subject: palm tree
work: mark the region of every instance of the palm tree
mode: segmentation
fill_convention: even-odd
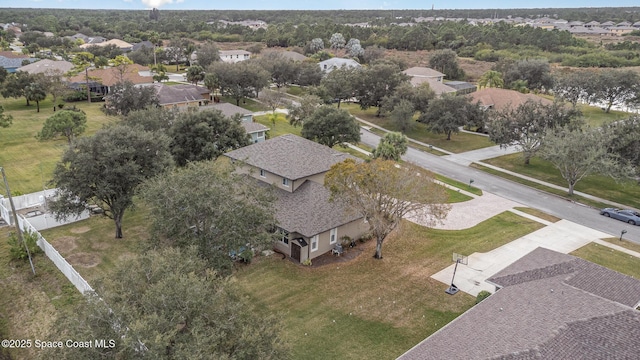
[[[500,88],[504,88],[504,81],[500,72],[492,70],[489,70],[483,74],[480,78],[477,85],[481,88],[486,87],[492,88],[493,87]]]

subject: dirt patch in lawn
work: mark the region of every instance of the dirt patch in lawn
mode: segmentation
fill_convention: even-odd
[[[88,231],[92,229],[88,226],[80,226],[82,227],[77,227],[70,229],[70,232],[77,234],[80,234],[88,232]]]
[[[111,248],[112,245],[108,242],[103,241],[101,242],[96,242],[91,244],[91,248],[95,250],[106,250],[110,248]]]
[[[70,255],[66,257],[66,260],[74,266],[81,266],[87,268],[93,267],[97,266],[100,262],[100,260],[98,256],[94,254],[81,252],[79,253],[75,253]]]
[[[77,246],[76,242],[77,238],[72,236],[61,236],[63,237],[56,238],[54,246],[59,253],[64,256],[70,254]]]

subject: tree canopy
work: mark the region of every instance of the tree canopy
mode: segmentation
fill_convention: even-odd
[[[188,112],[180,114],[167,133],[171,139],[170,149],[176,163],[180,166],[185,166],[188,162],[214,159],[225,152],[245,146],[250,144],[250,139],[244,128],[240,125],[240,121],[237,117],[232,119],[225,116],[218,110],[208,110],[197,112]]]
[[[143,198],[152,208],[153,232],[158,235],[155,246],[195,246],[198,250],[199,255],[221,274],[229,273],[232,263],[229,254],[233,252],[240,253],[240,249],[260,251],[265,248],[270,248],[274,239],[272,230],[275,223],[274,197],[269,188],[259,186],[247,176],[236,174],[232,166],[223,162],[203,161],[190,164],[171,173],[155,178],[144,184],[141,193]]]
[[[478,104],[471,103],[470,99],[462,96],[449,95],[445,95],[438,98],[431,100],[426,111],[419,116],[418,121],[426,124],[430,130],[436,133],[442,133],[447,135],[447,140],[451,140],[451,133],[459,133],[459,128],[465,125],[480,126],[484,121],[485,114]]]
[[[371,231],[376,240],[375,258],[381,259],[383,242],[389,233],[397,227],[405,216],[410,215],[426,224],[443,219],[451,208],[446,204],[447,196],[443,187],[434,183],[432,174],[424,169],[407,164],[400,166],[394,161],[377,159],[367,162],[358,163],[352,159],[348,159],[343,162],[333,165],[325,177],[325,186],[330,190],[332,201],[339,201],[344,203],[355,212],[363,216],[368,223]]]
[[[101,359],[105,358],[132,359],[144,358],[163,359],[279,359],[289,358],[289,348],[280,336],[281,326],[276,317],[257,310],[230,280],[217,277],[198,256],[194,248],[179,249],[170,248],[157,251],[150,251],[134,258],[117,262],[113,270],[96,281],[96,292],[87,296],[69,311],[60,315],[53,328],[56,335],[79,341],[91,341],[91,347],[68,347],[43,350],[40,359]],[[95,346],[94,339],[106,339],[105,347]]]
[[[115,238],[123,238],[122,223],[125,210],[132,206],[136,189],[142,182],[168,169],[172,164],[169,148],[169,139],[162,135],[124,126],[113,126],[98,131],[95,135],[78,139],[64,153],[53,174],[53,182],[58,189],[56,198],[48,203],[56,218],[62,218],[83,213],[89,204],[95,204],[104,210],[104,215],[115,221]]]
[[[5,128],[10,126],[12,123],[13,119],[12,115],[6,114],[4,114],[5,109],[4,108],[4,107],[0,105],[0,127],[1,127]]]
[[[372,153],[372,158],[380,158],[384,160],[388,160],[399,161],[403,155],[407,152],[408,148],[408,141],[406,136],[400,133],[394,132],[387,132],[382,138],[377,146]]]
[[[118,83],[112,87],[110,94],[105,97],[105,101],[104,112],[109,115],[121,115],[126,116],[131,111],[143,109],[159,105],[158,97],[154,87],[136,87],[132,82],[126,81],[123,83]]]
[[[347,111],[327,105],[324,105],[317,108],[310,117],[305,120],[302,128],[301,135],[306,138],[317,142],[326,146],[331,147],[343,143],[356,143],[360,141],[360,128],[356,120]]]
[[[67,110],[62,110],[57,112],[46,120],[42,130],[38,133],[37,138],[40,140],[49,140],[61,135],[66,137],[69,144],[78,136],[85,131],[87,119],[84,111],[78,109],[76,110],[71,109]]]

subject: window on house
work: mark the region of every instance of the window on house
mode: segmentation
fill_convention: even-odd
[[[260,169],[260,177],[264,177],[262,178],[266,177],[266,173],[264,169]]]
[[[318,250],[318,245],[319,235],[316,235],[311,238],[311,251],[315,251]]]
[[[257,137],[260,138],[264,137],[264,132],[258,132]]]
[[[279,232],[280,232],[280,236],[279,241],[285,244],[289,244],[289,232],[283,229],[280,229]]]
[[[283,178],[282,181],[282,185],[286,187],[289,187],[289,179],[285,178]]]
[[[330,234],[330,244],[333,244],[337,242],[337,228],[333,228],[335,229],[331,229]]]

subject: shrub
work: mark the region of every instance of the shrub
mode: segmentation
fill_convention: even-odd
[[[349,246],[351,244],[352,240],[352,238],[348,236],[342,236],[340,239],[340,241],[341,245],[345,248]]]
[[[306,259],[302,262],[302,265],[307,266],[311,266],[312,264],[312,263],[311,259],[308,258]]]
[[[366,232],[360,236],[358,240],[363,243],[372,239],[373,239],[373,233],[371,232]]]
[[[476,304],[480,303],[482,301],[492,295],[489,291],[483,290],[479,292],[476,298]]]
[[[16,232],[10,232],[8,243],[10,247],[10,255],[12,259],[17,260],[24,260],[28,259],[28,255],[23,243],[19,239],[19,238]],[[29,250],[32,256],[38,253],[42,253],[42,250],[36,243],[38,239],[37,235],[33,233],[27,231],[22,234],[23,238],[26,243]]]
[[[246,263],[250,263],[254,255],[253,251],[250,249],[244,249],[238,256],[238,258],[242,261]]]

